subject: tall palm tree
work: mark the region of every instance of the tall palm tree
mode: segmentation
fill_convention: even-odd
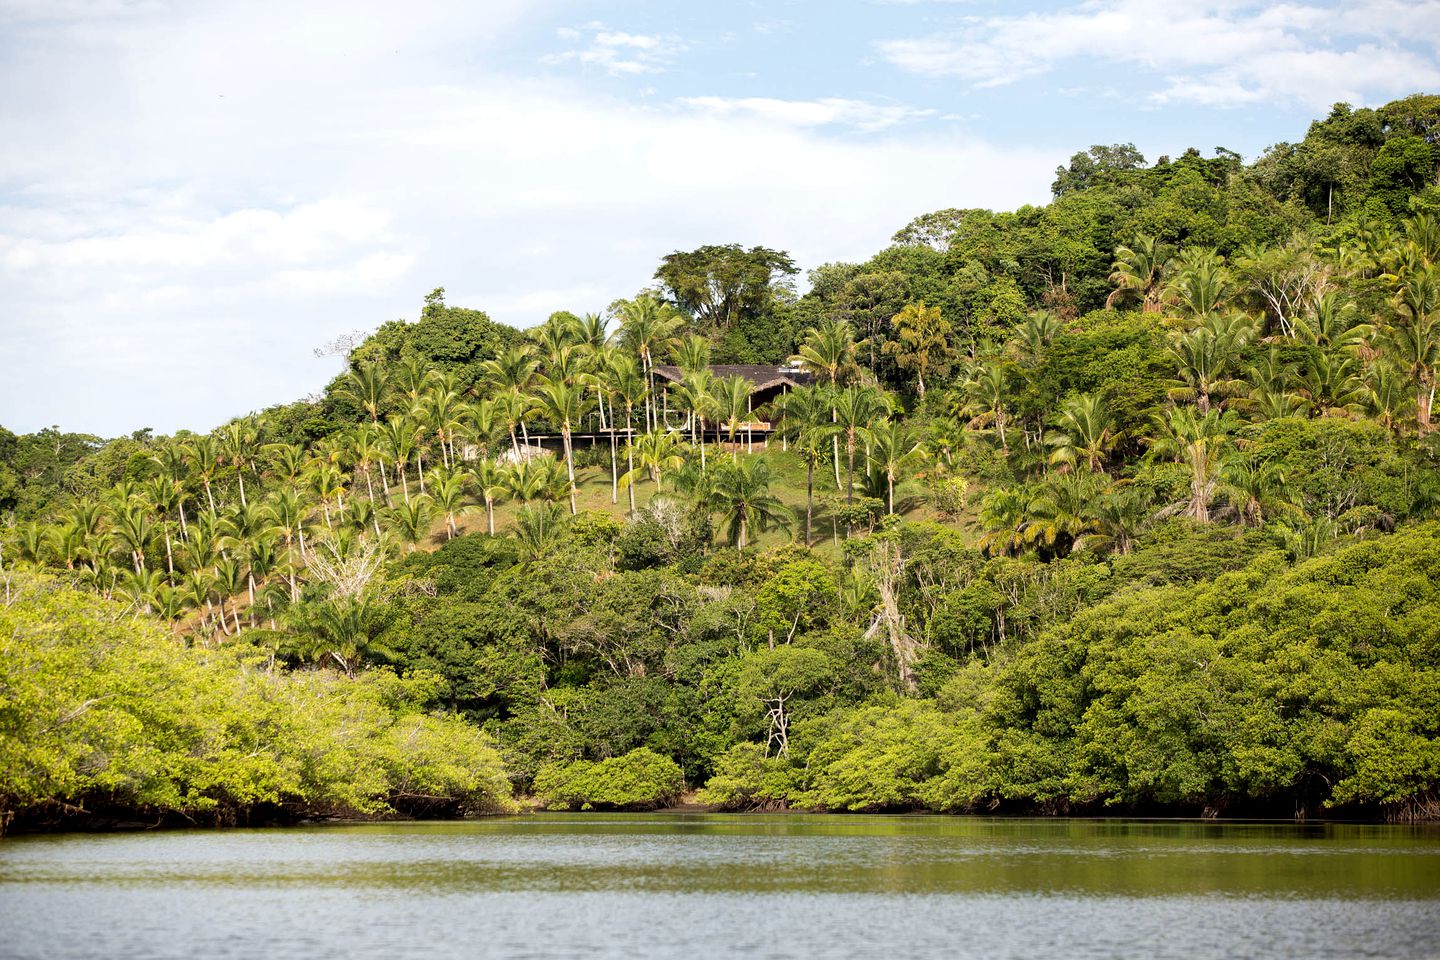
[[[459,535],[456,520],[457,514],[463,514],[466,509],[464,480],[461,475],[436,468],[431,471],[430,495],[435,505],[446,517],[446,539],[450,540]]]
[[[846,319],[828,318],[808,331],[796,354],[790,358],[792,363],[797,363],[821,382],[833,388],[848,380],[859,371],[856,355],[857,349],[853,328]],[[840,485],[839,433],[832,436],[834,478],[837,490]],[[832,423],[836,415],[832,407]]]
[[[709,366],[711,354],[711,344],[708,338],[697,334],[691,334],[678,342],[674,350],[675,360],[683,374],[696,373],[704,370]]]
[[[435,381],[438,374],[424,357],[413,356],[401,359],[395,369],[395,383],[407,399],[409,405],[419,400],[421,396]]]
[[[161,445],[150,458],[159,466],[161,476],[168,480],[178,492],[176,507],[180,524],[181,539],[188,539],[188,522],[185,510],[186,489],[185,484],[189,474],[185,449],[182,444],[172,442]]]
[[[501,434],[504,421],[504,416],[501,404],[490,398],[482,398],[466,406],[461,416],[462,434],[469,442],[474,444],[480,460],[489,459],[492,445]]]
[[[1411,391],[1411,384],[1408,377],[1386,357],[1371,364],[1365,372],[1365,386],[1362,400],[1366,413],[1380,421],[1390,432],[1398,434],[1402,420],[1409,414],[1415,398]]]
[[[125,548],[131,559],[135,573],[139,574],[146,566],[146,548],[154,534],[154,528],[147,509],[143,503],[132,500],[119,507],[115,513],[113,532],[120,544]]]
[[[783,395],[777,402],[777,411],[782,435],[793,442],[795,452],[806,463],[807,491],[805,522],[805,541],[807,546],[811,544],[815,466],[821,460],[826,428],[830,422],[831,402],[828,395],[828,388],[814,385],[797,388]]]
[[[225,426],[219,440],[221,457],[235,469],[241,503],[246,503],[246,493],[244,481],[244,468],[249,465],[258,441],[258,433],[251,424],[244,420],[235,420]]]
[[[997,358],[976,366],[957,388],[954,410],[958,415],[968,418],[968,424],[974,428],[993,424],[1003,452],[1009,452],[1005,429],[1014,388],[1011,372],[1005,362]]]
[[[1053,421],[1056,429],[1045,439],[1054,449],[1051,462],[1069,464],[1083,462],[1091,472],[1100,470],[1107,454],[1116,446],[1124,433],[1118,429],[1115,415],[1101,396],[1094,394],[1078,394],[1062,402],[1060,411]]]
[[[539,407],[561,430],[564,458],[569,484],[569,501],[571,515],[577,514],[575,474],[572,444],[572,427],[584,416],[586,402],[583,391],[578,387],[562,380],[547,377],[541,379],[536,388],[536,396]]]
[[[638,359],[622,354],[617,354],[610,370],[611,383],[616,396],[625,408],[625,423],[627,472],[635,471],[634,452],[634,442],[636,438],[634,423],[635,409],[644,404],[648,391],[647,381],[639,366]],[[627,486],[630,512],[634,513],[636,506],[633,486]],[[612,470],[612,502],[618,498],[619,483]]]
[[[852,385],[840,390],[831,392],[832,412],[831,430],[836,437],[843,438],[846,453],[847,473],[846,480],[847,502],[854,503],[854,468],[856,452],[861,441],[870,442],[873,436],[870,426],[890,412],[890,404],[883,394],[873,387],[861,385]]]
[[[1112,550],[1122,555],[1128,555],[1151,514],[1153,494],[1143,487],[1115,484],[1090,505],[1092,516],[1091,530],[1080,535],[1074,541],[1075,550]]]
[[[717,423],[717,430],[723,427],[727,431],[731,444],[735,444],[735,437],[740,424],[748,419],[750,411],[750,386],[748,381],[738,376],[729,376],[714,380],[715,389],[713,396],[712,411]]]
[[[1228,398],[1241,392],[1246,385],[1235,376],[1235,369],[1240,359],[1241,351],[1255,330],[1253,320],[1239,313],[1226,315],[1210,314],[1200,326],[1173,339],[1170,346],[1171,355],[1177,366],[1177,375],[1169,392],[1171,399],[1195,402],[1202,414],[1208,411],[1215,400]]]
[[[402,496],[405,502],[409,502],[407,470],[409,461],[415,450],[415,428],[408,418],[392,414],[379,428],[380,445],[384,454],[391,457],[402,486]]]
[[[539,361],[531,344],[521,344],[509,348],[494,359],[483,361],[481,367],[484,380],[493,392],[491,397],[501,403],[511,425],[510,432],[515,453],[519,455],[519,445],[515,430],[518,425],[528,447],[529,442],[526,421],[530,406],[529,392],[538,371]]]
[[[1382,335],[1382,344],[1386,353],[1404,373],[1415,387],[1415,405],[1417,426],[1420,433],[1427,433],[1431,430],[1432,411],[1437,381],[1437,372],[1440,368],[1440,310],[1433,310],[1429,313],[1420,313],[1418,305],[1409,320],[1400,322],[1387,328]]]
[[[1311,347],[1301,367],[1297,383],[1297,393],[1308,401],[1314,415],[1347,415],[1362,409],[1365,395],[1365,386],[1360,374],[1359,364],[1352,356],[1334,349]]]
[[[749,544],[749,535],[752,530],[764,531],[773,526],[784,528],[790,527],[791,519],[783,503],[770,493],[770,468],[763,459],[748,458],[720,464],[715,473],[712,503],[725,514],[729,542],[741,550]]]
[[[294,555],[294,549],[298,545],[302,560],[306,551],[305,536],[306,532],[305,509],[296,490],[292,487],[281,487],[265,507],[265,517],[271,531],[279,537],[285,545],[288,559],[289,581],[292,602],[298,598],[298,585],[294,573],[297,566]]]
[[[681,321],[671,308],[652,295],[642,294],[620,306],[620,342],[634,352],[640,360],[642,373],[648,388],[656,356],[664,355],[674,342],[674,334]],[[658,424],[652,393],[646,405],[646,418],[647,430],[652,430]]]
[[[870,453],[871,461],[882,473],[886,479],[887,511],[890,515],[895,513],[894,491],[898,472],[911,460],[919,444],[912,429],[902,421],[885,418],[874,424],[870,431],[871,448]]]
[[[214,437],[207,435],[195,436],[185,447],[186,454],[189,460],[192,472],[200,479],[205,491],[210,513],[213,517],[216,513],[216,505],[213,497],[211,483],[218,471],[222,456],[219,444]]]
[[[476,462],[471,471],[471,479],[485,506],[487,521],[487,530],[491,535],[495,535],[494,510],[494,503],[506,494],[508,487],[506,473],[493,461],[487,459]]]
[[[1232,454],[1224,458],[1221,463],[1217,490],[1220,496],[1235,508],[1242,528],[1251,524],[1263,526],[1267,513],[1282,510],[1293,509],[1286,498],[1285,478],[1278,464],[1271,460],[1244,454]]]
[[[150,508],[160,523],[165,543],[167,573],[173,577],[174,571],[173,541],[170,532],[170,519],[183,500],[183,491],[179,483],[164,475],[157,475],[145,483],[145,496]]]

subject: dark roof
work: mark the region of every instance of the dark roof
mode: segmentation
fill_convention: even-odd
[[[798,387],[810,384],[815,380],[810,372],[794,368],[769,365],[734,364],[730,365],[711,365],[707,368],[716,378],[739,377],[751,383],[751,393],[780,385]],[[673,382],[682,382],[682,372],[677,365],[657,365],[652,368],[655,374]]]

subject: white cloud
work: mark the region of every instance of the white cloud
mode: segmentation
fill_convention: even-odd
[[[630,33],[611,29],[598,22],[592,22],[584,27],[588,34],[588,43],[584,31],[566,27],[555,31],[559,39],[581,43],[581,46],[543,56],[540,62],[552,65],[575,63],[602,69],[612,76],[618,76],[664,72],[675,58],[689,47],[677,37]]]
[[[838,98],[826,98],[814,100],[788,100],[760,97],[734,98],[707,96],[684,98],[679,102],[694,109],[719,116],[751,116],[777,125],[799,127],[846,126],[866,132],[875,132],[912,120],[933,116],[937,111],[916,108],[901,104],[874,103],[866,101]]]
[[[0,88],[25,92],[0,102],[0,340],[5,346],[6,376],[0,379],[0,423],[26,431],[49,423],[112,434],[145,426],[206,428],[232,415],[306,395],[334,374],[334,362],[314,360],[310,349],[345,331],[417,314],[422,294],[443,284],[457,302],[518,326],[534,324],[556,309],[595,310],[648,284],[660,256],[672,250],[730,241],[788,249],[802,265],[868,256],[913,214],[948,206],[1007,206],[1042,199],[1056,158],[1051,152],[993,148],[946,129],[897,137],[906,108],[848,100],[740,105],[622,104],[566,79],[519,80],[487,66],[527,7],[454,3],[448,10],[370,7],[361,26],[332,11],[295,17],[276,1],[150,15],[34,26],[22,50],[0,55]],[[862,138],[829,135],[846,124],[876,131]],[[617,32],[590,24],[585,36]],[[614,39],[614,49],[643,49]]]
[[[956,77],[980,87],[1000,86],[1082,62],[1136,65],[1167,79],[1168,85],[1153,92],[1141,77],[1135,99],[1158,103],[1185,101],[1224,106],[1279,99],[1321,108],[1337,100],[1369,101],[1440,84],[1440,68],[1432,58],[1405,47],[1412,43],[1440,44],[1440,0],[1369,0],[1336,10],[1299,3],[1266,4],[1233,0],[1086,0],[1053,12],[962,19],[957,29],[925,36],[878,41],[880,55],[905,71],[932,77]]]

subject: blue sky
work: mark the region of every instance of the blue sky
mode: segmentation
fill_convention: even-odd
[[[311,350],[337,335],[415,314],[426,291],[444,284],[451,300],[523,327],[557,309],[594,310],[645,285],[661,254],[713,241],[789,249],[803,267],[868,256],[916,214],[949,206],[1007,207],[1046,200],[1054,167],[1091,143],[1133,142],[1148,156],[1224,146],[1251,158],[1274,140],[1295,139],[1337,99],[1371,106],[1415,90],[1440,91],[1440,0],[1365,0],[1344,4],[1103,0],[1028,5],[938,0],[903,2],[582,3],[217,0],[0,0],[0,424],[25,432],[50,424],[112,436],[141,427],[206,429],[229,417],[315,392],[338,367]]]

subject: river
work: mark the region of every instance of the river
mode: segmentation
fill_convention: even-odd
[[[0,840],[0,956],[31,958],[561,958],[961,958],[1426,958],[1440,957],[1440,834],[1433,827],[857,816],[542,815],[462,822],[322,825],[287,829],[22,836]]]

